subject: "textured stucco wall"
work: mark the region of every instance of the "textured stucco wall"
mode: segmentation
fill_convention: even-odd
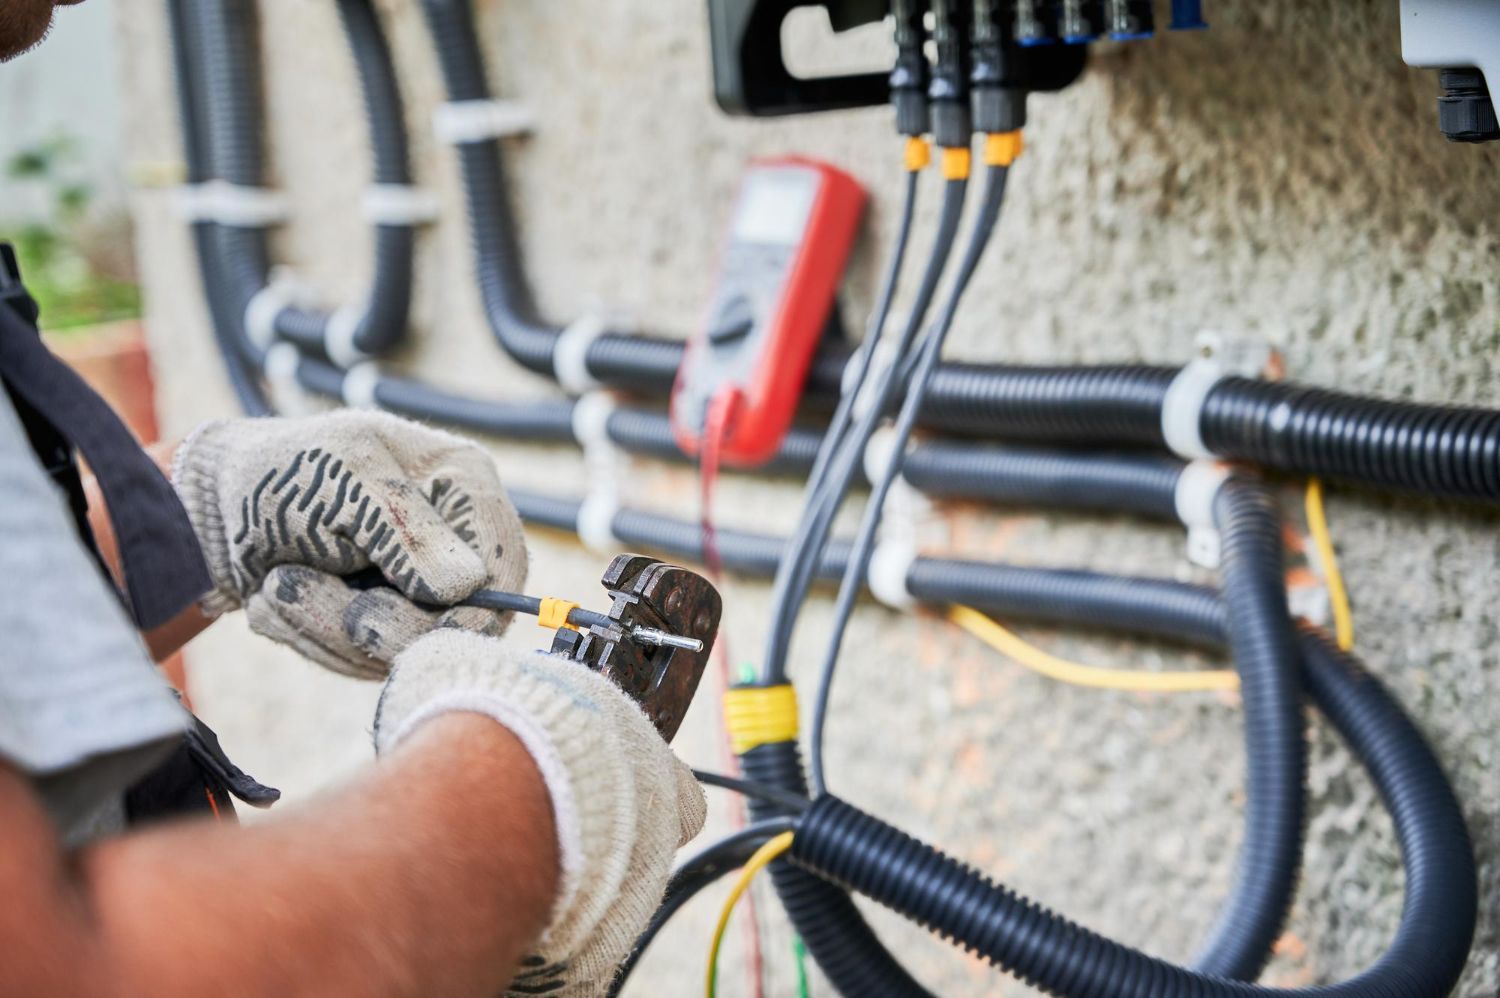
[[[1380,395],[1499,404],[1500,150],[1450,147],[1434,131],[1433,76],[1401,65],[1395,0],[1215,4],[1212,32],[1102,51],[1084,80],[1065,94],[1033,99],[1029,155],[1017,172],[1003,225],[953,338],[954,357],[1034,361],[1183,360],[1200,327],[1260,332],[1280,344],[1294,377]],[[1168,957],[1188,958],[1228,884],[1241,815],[1242,748],[1235,704],[1210,697],[1153,698],[1062,688],[1019,672],[940,623],[865,606],[854,621],[830,731],[834,789],[1089,925]],[[875,191],[874,209],[849,281],[850,316],[866,305],[892,222],[900,159],[883,110],[768,123],[726,119],[711,106],[703,5],[697,0],[601,4],[570,0],[482,3],[482,36],[500,92],[530,101],[546,124],[508,150],[530,272],[545,311],[562,319],[601,302],[653,328],[686,333],[702,313],[718,236],[740,167],[751,154],[800,151],[846,165]],[[1356,605],[1359,648],[1432,738],[1458,786],[1479,848],[1485,915],[1461,995],[1500,992],[1500,757],[1495,734],[1500,692],[1497,520],[1493,513],[1334,488],[1330,508]],[[356,91],[331,4],[263,3],[274,171],[298,210],[277,241],[278,256],[337,300],[361,287],[369,242],[356,211],[367,163]],[[1401,873],[1389,823],[1365,777],[1317,719],[1305,875],[1288,936],[1266,980],[1286,984],[1337,980],[1368,964],[1386,945],[1401,907]],[[227,622],[193,649],[193,683],[204,713],[251,771],[302,798],[364,759],[373,689],[320,675]],[[552,390],[498,353],[479,317],[452,155],[432,144],[426,124],[439,84],[414,3],[388,0],[387,10],[406,90],[418,179],[443,197],[445,219],[421,238],[414,343],[399,363],[440,383],[497,398],[538,397]],[[231,410],[211,349],[185,234],[164,191],[134,196],[168,429]],[[1177,532],[1134,522],[949,508],[950,546],[969,555],[1187,577]],[[134,157],[170,157],[176,144],[159,5],[142,5],[122,27]],[[1029,993],[918,931],[876,915],[888,938],[943,995]],[[695,994],[713,901],[697,901],[645,960],[634,994]],[[554,536],[535,536],[533,591],[592,592],[601,561]],[[503,471],[533,487],[580,491],[583,465],[574,451],[498,446]],[[790,524],[798,494],[792,484],[735,481],[722,490],[725,522]],[[1177,649],[1040,631],[1048,646],[1098,662],[1181,664]],[[729,633],[742,658],[758,649],[768,592],[759,582],[728,583]],[[642,502],[687,514],[694,494],[687,472],[639,465]],[[691,760],[714,763],[713,702],[703,697],[678,745]],[[807,677],[828,615],[822,599],[807,612],[793,675]],[[792,987],[786,936],[778,921],[765,935],[776,995]],[[725,991],[741,994],[739,932],[731,932]],[[511,639],[536,643],[541,634],[522,623]]]

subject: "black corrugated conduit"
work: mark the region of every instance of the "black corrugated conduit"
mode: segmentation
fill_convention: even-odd
[[[1500,410],[1376,400],[1301,386],[1227,378],[1208,392],[1200,421],[1201,438],[1218,456],[1380,488],[1462,500],[1500,501]],[[1153,366],[1035,367],[946,363],[934,372],[920,422],[929,428],[1024,441],[1164,447],[1160,412],[1177,368]],[[254,39],[254,17],[243,0],[211,0],[199,6],[214,30],[198,37],[207,71],[199,84],[179,66],[180,85],[203,104],[198,114],[184,114],[185,129],[195,119],[207,130],[211,176],[250,186],[261,184],[258,102],[246,38]],[[503,345],[532,369],[550,373],[558,329],[535,318],[505,197],[499,144],[489,140],[460,146],[485,309]],[[406,176],[404,155],[397,157],[400,115],[378,109],[399,107],[383,33],[366,0],[340,0],[356,55],[376,144],[377,170],[398,182]],[[243,306],[264,281],[268,269],[263,231],[214,226],[224,261],[204,268],[220,336],[228,323],[241,339]],[[682,349],[676,341],[607,333],[594,340],[587,356],[588,371],[602,382],[631,389],[664,392],[671,386]],[[452,100],[488,98],[468,0],[425,0],[424,5]],[[461,425],[490,432],[524,432],[537,424],[512,407],[462,397],[383,377],[375,394],[407,414],[444,419],[454,415]],[[847,358],[841,350],[829,350],[814,363],[808,393],[825,398],[837,397]],[[338,397],[341,387],[328,377],[316,380]],[[258,362],[258,351],[241,343],[240,351]],[[656,453],[667,452],[665,436],[652,443]],[[401,287],[377,278],[376,289]]]
[[[1284,990],[1198,974],[1116,943],[1043,908],[900,831],[831,797],[817,799],[801,821],[790,854],[791,862],[820,877],[873,898],[1051,995],[1127,998],[1213,998],[1217,996],[1325,996],[1329,998],[1439,998],[1452,992],[1467,958],[1477,916],[1477,889],[1472,847],[1460,807],[1432,750],[1380,683],[1318,633],[1307,630],[1300,639],[1304,678],[1315,701],[1370,773],[1395,824],[1406,871],[1406,897],[1396,937],[1383,956],[1363,974],[1336,985]]]
[[[997,898],[955,874],[943,882],[887,883],[878,871],[888,868],[915,880],[913,869],[963,869],[919,844],[881,854],[882,843],[901,844],[900,833],[857,813],[827,826],[793,849],[793,856],[819,876],[773,864],[771,874],[810,951],[826,954],[820,965],[842,993],[907,998],[927,994],[886,952],[845,893],[818,879],[823,876],[889,904],[1026,976],[1049,993],[1067,995],[1165,995],[1278,994],[1282,992],[1204,976],[1136,953],[1047,914],[1029,902],[1008,904],[1031,914],[1031,922],[1009,921],[975,943],[973,927],[1001,924],[983,913]],[[1460,809],[1435,758],[1410,722],[1377,681],[1310,627],[1302,630],[1295,651],[1315,703],[1327,715],[1370,771],[1396,821],[1408,872],[1408,898],[1397,940],[1375,968],[1350,983],[1308,993],[1389,998],[1446,994],[1462,968],[1472,937],[1477,905],[1473,857]],[[1207,647],[1222,647],[1230,640],[1230,605],[1212,589],[1166,580],[922,558],[908,575],[908,590],[925,603],[974,605],[1000,615],[1156,636]],[[648,514],[622,512],[615,522],[616,536],[680,557],[698,557],[694,525]],[[806,793],[797,746],[789,742],[760,746],[741,757],[747,778]],[[783,540],[727,531],[720,537],[726,566],[749,574],[768,575]],[[514,493],[523,516],[563,528],[579,507],[573,501]],[[861,863],[835,866],[825,834],[848,838]],[[845,552],[825,559],[819,576],[829,581],[840,575]],[[994,955],[1003,942],[1040,962],[1024,964]],[[1256,499],[1242,512],[1239,499],[1228,499],[1229,514],[1259,518]],[[752,800],[751,811],[758,819],[774,817],[777,809]],[[1106,956],[1123,977],[1101,978],[1097,969]],[[815,804],[809,816],[834,809],[826,797]],[[906,862],[911,851],[943,861]],[[1248,564],[1263,560],[1264,552],[1251,549]],[[879,834],[869,841],[857,837],[873,827]],[[914,911],[912,897],[930,907]],[[1053,963],[1044,962],[1034,951],[1052,955]],[[1226,563],[1226,582],[1238,575]]]
[[[185,144],[191,175],[253,189],[262,187],[265,175],[261,144],[261,109],[254,9],[246,0],[212,0],[188,5],[195,12],[173,30],[191,31],[194,41],[185,51],[196,64],[178,83],[189,92],[185,105],[197,104],[192,113],[183,112],[184,128],[201,119],[206,142]],[[370,130],[374,184],[406,188],[411,184],[404,118],[389,47],[370,0],[338,0],[337,8],[355,59]],[[376,225],[372,279],[351,337],[353,347],[368,356],[385,352],[397,343],[405,331],[410,303],[415,223],[383,221]],[[244,313],[252,298],[266,287],[270,272],[266,230],[258,226],[211,224],[214,236],[204,277],[212,307],[244,337]],[[315,354],[323,351],[331,314],[287,303],[273,318],[276,334]],[[252,359],[259,361],[259,349],[251,349]]]

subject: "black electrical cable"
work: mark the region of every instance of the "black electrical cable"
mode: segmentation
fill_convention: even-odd
[[[880,478],[874,483],[841,582],[821,668],[810,732],[810,774],[814,795],[826,792],[822,747],[830,693],[844,635],[858,595],[863,591],[885,503],[901,468],[904,450],[911,435],[926,389],[965,292],[995,229],[1003,203],[1009,169],[1005,165],[988,168],[980,207],[970,239],[941,310],[920,346],[919,358],[894,428],[891,452]]]
[[[833,520],[862,461],[863,451],[894,395],[897,363],[891,364],[869,388],[864,411],[840,443],[838,451],[827,463],[823,482],[809,484],[812,491],[787,554],[778,567],[772,595],[772,613],[760,681],[768,685],[784,682],[786,659],[798,612],[816,571]],[[906,323],[895,343],[893,354],[896,362],[908,352],[923,323],[956,240],[967,184],[967,179],[946,179],[938,230]],[[864,386],[852,385],[846,390],[852,394]]]
[[[796,829],[796,820],[791,817],[777,817],[754,823],[723,838],[688,859],[674,872],[669,882],[661,905],[618,969],[607,994],[611,998],[618,995],[646,949],[670,919],[692,898],[728,873],[740,868],[766,841],[786,831]]]
[[[698,781],[703,784],[729,790],[776,805],[793,813],[797,813],[807,808],[808,802],[805,798],[771,785],[751,780],[737,778],[709,771],[694,769],[693,774]]]
[[[1213,998],[1217,996],[1326,996],[1330,998],[1438,998],[1451,992],[1467,960],[1477,917],[1477,879],[1472,846],[1460,807],[1431,748],[1379,682],[1317,632],[1304,631],[1300,643],[1305,679],[1314,699],[1370,773],[1395,824],[1406,873],[1406,897],[1396,937],[1377,963],[1351,980],[1330,986],[1281,989],[1210,977],[1155,959],[1083,928],[1014,893],[930,847],[832,797],[819,798],[800,821],[790,854],[791,862],[846,888],[863,893],[994,963],[1049,995],[1125,998]],[[1224,620],[1224,607],[1207,594],[1196,614]]]

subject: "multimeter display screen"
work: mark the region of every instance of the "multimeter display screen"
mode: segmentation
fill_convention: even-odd
[[[787,246],[796,245],[802,239],[817,190],[815,179],[806,171],[792,168],[761,170],[749,177],[741,194],[732,229],[733,239],[741,242]]]

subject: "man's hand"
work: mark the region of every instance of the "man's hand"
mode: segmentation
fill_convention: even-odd
[[[609,681],[574,662],[541,653],[510,649],[490,638],[444,630],[419,640],[400,656],[383,693],[375,722],[376,749],[384,754],[434,718],[456,712],[484,713],[509,729],[531,754],[550,794],[560,856],[561,880],[548,926],[512,986],[512,993],[575,996],[604,994],[619,965],[661,901],[675,850],[702,830],[706,809],[703,792],[636,704]]]
[[[217,587],[202,603],[209,615],[247,605],[252,628],[339,672],[369,678],[382,678],[396,655],[416,638],[440,626],[498,634],[510,617],[469,607],[443,610],[481,587],[515,591],[523,586],[528,563],[519,517],[503,491],[491,458],[475,444],[384,413],[348,411],[310,418],[221,421],[200,427],[177,451],[172,476],[201,542]],[[345,584],[342,577],[374,565],[395,588],[358,591]]]

